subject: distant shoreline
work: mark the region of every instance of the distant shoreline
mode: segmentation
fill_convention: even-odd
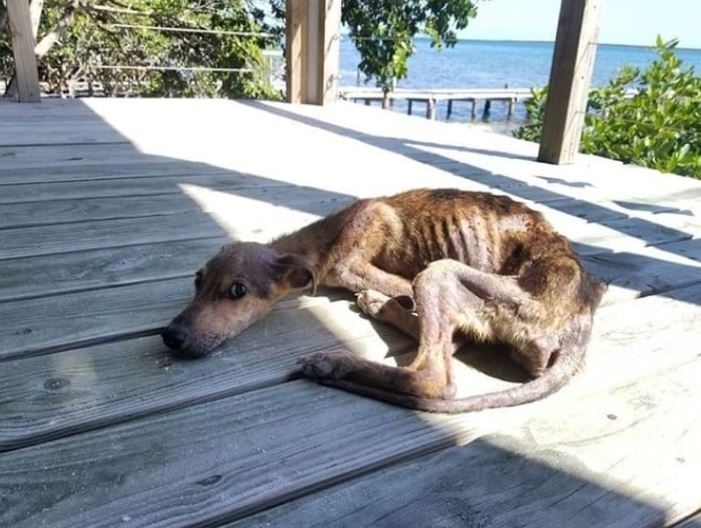
[[[461,38],[457,38],[458,42],[487,43],[521,44],[541,44],[554,45],[554,41],[528,40],[479,39]],[[650,49],[654,48],[654,44],[647,45],[623,44],[600,42],[596,45],[602,46],[643,49]],[[677,46],[676,50],[692,51],[701,52],[701,48],[694,48],[679,46]],[[428,36],[421,35],[414,38],[425,40],[431,40]]]
[[[458,38],[457,42],[508,44],[533,44],[554,45],[554,41],[530,40],[506,39],[482,39]],[[622,44],[601,42],[597,45],[602,46],[623,48],[650,49],[655,48],[652,43],[648,45]],[[679,46],[675,49],[679,50],[695,52],[701,52],[701,48],[685,47]],[[418,35],[413,38],[416,40],[430,40],[430,37],[425,35]],[[343,33],[342,36],[349,37],[349,33]]]

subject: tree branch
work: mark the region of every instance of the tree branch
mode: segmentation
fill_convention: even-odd
[[[74,0],[73,4],[69,7],[61,18],[56,24],[41,40],[35,47],[35,51],[37,58],[41,58],[49,52],[53,46],[57,43],[70,27],[74,20],[76,15],[82,7],[79,0]]]
[[[44,0],[30,0],[30,15],[33,34],[35,41],[38,35],[38,31],[43,10]]]

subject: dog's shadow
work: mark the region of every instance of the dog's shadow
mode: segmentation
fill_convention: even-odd
[[[468,368],[495,379],[511,383],[523,383],[529,381],[531,377],[524,368],[510,358],[511,346],[503,344],[497,344],[476,343],[467,340],[454,357]],[[388,355],[396,360],[398,366],[408,366],[415,357],[418,344],[412,341],[410,346],[392,350],[391,344],[387,337],[387,328],[391,328],[395,333],[403,335],[399,330],[385,323],[372,318],[363,313],[354,302],[351,302],[350,309],[359,316],[367,319],[379,335],[387,344],[391,351]],[[354,297],[343,290],[328,289],[321,293],[333,300],[345,300],[354,301]]]
[[[524,383],[532,379],[524,368],[512,360],[510,356],[510,349],[509,345],[477,343],[467,341],[453,358],[467,367],[496,380],[512,383]],[[398,365],[403,366],[410,364],[416,353],[404,353],[396,358]],[[379,325],[384,324],[380,322],[373,322]]]

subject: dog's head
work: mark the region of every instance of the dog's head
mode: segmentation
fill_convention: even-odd
[[[205,355],[228,338],[235,336],[270,312],[274,305],[291,291],[309,287],[316,288],[316,272],[307,260],[298,255],[280,255],[266,245],[246,242],[224,246],[219,253],[197,272],[195,280],[195,296],[188,306],[163,330],[162,337],[165,345],[189,357],[199,357]]]

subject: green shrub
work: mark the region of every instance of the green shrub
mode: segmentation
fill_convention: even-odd
[[[692,67],[685,67],[675,52],[676,40],[664,42],[658,37],[655,49],[657,57],[646,70],[625,66],[607,86],[592,90],[589,99],[589,108],[582,138],[581,151],[666,172],[701,178],[701,80]],[[546,96],[546,89],[533,89],[533,98],[528,102],[529,122],[514,132],[516,137],[533,141],[540,140]]]

